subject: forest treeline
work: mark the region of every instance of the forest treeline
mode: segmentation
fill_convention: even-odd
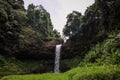
[[[69,38],[69,39],[65,45],[63,47],[62,57],[64,60],[60,63],[63,64],[62,68],[69,69],[70,69],[79,65],[80,66],[95,64],[99,65],[112,64],[119,64],[120,62],[120,15],[120,1],[118,0],[95,0],[95,3],[88,7],[83,15],[78,11],[74,11],[66,16],[67,20],[67,21],[63,31],[64,36],[68,36]],[[66,59],[66,58],[70,58],[70,59]],[[66,67],[66,68],[64,67],[65,65]],[[67,53],[69,54],[64,54]],[[69,60],[71,59],[71,61]],[[75,65],[72,65],[73,64]]]
[[[54,56],[54,46],[60,42],[60,34],[57,30],[53,29],[53,24],[52,24],[49,12],[47,12],[42,5],[38,5],[30,4],[26,10],[24,7],[24,1],[22,0],[0,0],[0,75],[16,74],[20,72],[21,73],[29,73],[30,71],[34,71],[35,69],[32,70],[30,67],[29,71],[25,69],[24,71],[22,65],[27,65],[26,63],[29,63],[29,60],[30,59],[31,59],[30,61],[32,61],[37,62],[33,59],[41,59],[39,60],[46,58],[46,59],[53,58]],[[44,64],[48,64],[43,61],[39,61],[39,65],[38,66],[44,66]],[[24,63],[21,62],[22,59],[25,62],[26,59],[28,62]],[[34,67],[35,64],[31,64]],[[53,65],[53,62],[52,63]],[[37,63],[36,64],[37,65]]]
[[[53,26],[51,21],[49,12],[41,5],[38,5],[30,4],[26,10],[24,7],[24,1],[22,0],[0,0],[0,76],[10,75],[15,74],[27,74],[34,73],[53,72],[54,64],[54,53],[55,45],[63,42],[61,38],[60,33],[56,30],[53,29]],[[109,65],[119,65],[120,63],[120,8],[120,0],[95,0],[95,3],[88,7],[83,16],[79,11],[72,11],[74,12],[68,14],[66,18],[67,18],[67,21],[65,25],[63,30],[63,34],[65,37],[69,37],[69,38],[66,43],[63,43],[61,54],[60,67],[61,72],[63,72],[69,70],[78,66],[82,67],[87,66],[97,65],[97,66],[101,65],[106,65],[110,67]],[[107,71],[110,73],[107,77],[111,76],[111,72]],[[70,75],[73,76],[74,76],[71,71]],[[100,74],[98,75],[102,78]],[[119,74],[115,73],[116,74],[119,76]]]
[[[50,15],[40,4],[40,6],[36,6],[32,4],[29,5],[27,10],[24,9],[24,4],[23,0],[0,0],[0,16],[1,14],[0,21],[0,38],[1,42],[0,49],[1,50],[0,52],[4,54],[11,53],[19,52],[17,51],[21,48],[26,48],[30,46],[30,45],[35,47],[35,46],[39,45],[43,45],[42,44],[45,39],[60,38],[60,34],[56,31],[58,30],[53,30],[53,26],[51,22]]]

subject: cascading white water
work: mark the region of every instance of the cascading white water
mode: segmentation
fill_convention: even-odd
[[[60,64],[60,56],[61,48],[62,44],[58,44],[60,45],[56,45],[55,56],[55,62],[54,71],[55,73],[59,73],[61,71],[59,70]]]

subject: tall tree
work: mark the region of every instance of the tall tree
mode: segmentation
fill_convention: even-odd
[[[64,29],[63,28],[63,32],[65,36],[71,36],[77,33],[78,30],[80,26],[80,23],[81,19],[80,21],[81,17],[81,13],[80,13],[76,11],[71,12],[73,13],[68,14],[67,18],[67,22]]]
[[[53,26],[50,18],[50,14],[46,11],[42,5],[36,6],[32,4],[31,4],[28,6],[27,15],[29,19],[28,22],[34,30],[38,31],[40,34],[41,38],[46,39],[44,38],[49,38],[54,36],[54,32],[56,34],[53,30]]]

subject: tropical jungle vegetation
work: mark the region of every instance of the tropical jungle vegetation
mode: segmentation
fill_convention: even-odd
[[[30,4],[26,10],[24,7],[24,0],[0,0],[0,76],[1,80],[120,80],[120,0],[95,0],[95,3],[90,6],[86,9],[84,16],[78,11],[73,11],[67,15],[67,21],[64,27],[63,32],[63,36],[70,38],[64,43],[59,32],[53,28],[49,12],[41,5]],[[60,67],[61,73],[57,74],[53,73],[54,63],[54,53],[56,44],[62,44]]]

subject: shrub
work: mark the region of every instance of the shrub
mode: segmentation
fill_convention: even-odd
[[[119,80],[120,78],[120,65],[110,65],[106,66],[99,66],[85,67],[81,67],[75,68],[71,70],[64,73],[57,74],[51,73],[40,74],[34,75],[21,75],[7,76],[2,78],[1,80]]]

